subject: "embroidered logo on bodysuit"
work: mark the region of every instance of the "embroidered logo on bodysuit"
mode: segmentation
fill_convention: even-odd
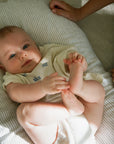
[[[33,80],[36,81],[40,80],[41,78],[39,75],[38,77],[34,77]]]
[[[21,74],[22,76],[26,77],[27,75],[28,74],[25,73]]]
[[[42,66],[43,67],[49,66],[48,65],[47,61],[46,63],[43,63]]]

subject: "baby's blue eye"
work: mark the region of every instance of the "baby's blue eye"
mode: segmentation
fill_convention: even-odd
[[[29,47],[29,44],[25,44],[23,47],[23,49],[25,49]]]
[[[12,58],[16,55],[15,54],[11,54],[9,58],[11,59]]]

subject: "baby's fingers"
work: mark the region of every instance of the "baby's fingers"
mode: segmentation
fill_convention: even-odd
[[[63,60],[65,64],[69,65],[73,62],[69,60],[71,59],[65,59]]]
[[[70,87],[70,86],[69,82],[63,81],[56,81],[54,84],[54,89],[57,89],[55,90],[60,91],[64,89],[69,89]]]
[[[57,76],[59,74],[56,72],[49,75],[51,77]]]
[[[71,88],[70,87],[70,85],[68,84],[58,84],[57,86],[56,84],[56,89],[57,91],[61,91],[67,89]]]
[[[47,77],[53,81],[61,80],[66,81],[66,79],[64,77],[60,76],[59,76],[57,72],[51,74]]]

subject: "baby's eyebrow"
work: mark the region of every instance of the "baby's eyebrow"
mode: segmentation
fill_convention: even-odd
[[[5,52],[3,56],[6,57],[10,51],[9,50]]]
[[[22,41],[22,43],[29,42],[31,41],[28,39],[26,39]]]

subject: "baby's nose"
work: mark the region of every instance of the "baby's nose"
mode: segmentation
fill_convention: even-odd
[[[20,60],[25,60],[23,59],[27,56],[26,52],[20,52],[20,57],[19,55]]]

